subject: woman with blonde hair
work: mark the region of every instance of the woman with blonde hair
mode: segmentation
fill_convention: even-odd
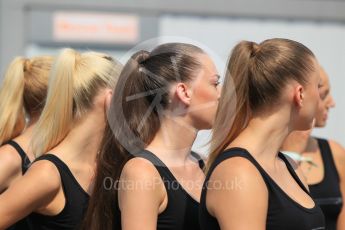
[[[57,58],[51,71],[47,98],[45,106],[35,128],[32,142],[34,155],[38,157],[23,177],[0,196],[0,229],[4,229],[16,221],[30,214],[29,218],[35,230],[44,229],[76,229],[82,220],[88,203],[89,195],[92,191],[92,180],[96,165],[95,161],[106,122],[106,110],[117,78],[121,70],[120,64],[107,55],[93,52],[79,53],[71,49],[64,49]],[[21,192],[25,188],[25,195]]]
[[[320,80],[317,61],[312,52],[302,44],[291,40],[275,38],[263,41],[259,44],[247,41],[243,41],[236,45],[231,54],[215,122],[211,144],[211,154],[206,168],[207,174],[201,198],[200,223],[202,229],[216,229],[229,230],[236,229],[274,230],[297,229],[301,230],[320,229],[325,229],[324,217],[320,208],[314,202],[309,193],[307,185],[302,179],[301,171],[295,171],[294,166],[289,159],[279,152],[280,146],[288,134],[294,130],[306,130],[311,128],[319,100],[319,84]],[[235,92],[224,89],[231,86],[233,80]],[[230,107],[235,99],[237,108]]]
[[[345,187],[345,151],[343,147],[333,140],[329,140],[312,136],[312,130],[306,131],[296,131],[291,133],[285,140],[282,146],[281,150],[295,153],[299,159],[296,159],[309,186],[310,192],[312,196],[322,209],[325,216],[326,224],[326,228],[330,230],[345,229],[345,211],[344,207]],[[324,69],[320,67],[321,86],[320,89],[320,100],[317,112],[315,116],[315,127],[320,128],[326,126],[329,110],[335,106],[334,100],[331,94],[331,89],[329,79]]]
[[[50,56],[39,56],[31,58],[18,57],[13,60],[8,67],[0,90],[0,182],[0,194],[4,192],[7,188],[23,175],[33,160],[34,156],[29,145],[32,135],[33,130],[41,113],[45,103],[48,85],[48,78],[51,67],[54,58]],[[15,228],[10,229],[22,229],[27,227],[27,222],[24,220],[17,223]]]

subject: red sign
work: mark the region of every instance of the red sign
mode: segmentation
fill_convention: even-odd
[[[119,44],[131,44],[136,43],[139,39],[139,17],[135,15],[125,14],[110,14],[94,13],[72,12],[55,12],[53,20],[54,26],[53,33],[53,37],[55,41],[89,42],[101,42]]]

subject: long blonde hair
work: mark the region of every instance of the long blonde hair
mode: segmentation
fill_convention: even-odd
[[[313,63],[314,55],[309,49],[302,44],[292,40],[276,38],[267,40],[259,44],[247,41],[242,41],[234,47],[229,60],[221,97],[218,107],[212,135],[210,153],[206,168],[207,172],[216,158],[247,126],[253,114],[278,102],[282,91],[292,79],[304,85],[308,82],[308,74],[316,69]],[[230,83],[233,82],[234,91],[228,89]]]
[[[49,56],[40,56],[28,59],[23,57],[16,57],[10,64],[7,69],[0,91],[0,145],[15,137],[21,133],[25,126],[25,116],[29,118],[40,113],[44,105],[47,92],[49,74],[53,60],[53,57]]]
[[[94,98],[101,88],[114,88],[118,76],[122,68],[120,64],[108,55],[94,52],[79,53],[72,49],[64,49],[57,58],[53,66],[49,80],[49,85],[47,98],[45,106],[39,119],[33,136],[32,145],[33,153],[37,158],[61,142],[70,130],[74,121],[82,116],[92,107]]]

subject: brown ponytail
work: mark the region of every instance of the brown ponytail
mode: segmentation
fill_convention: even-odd
[[[195,56],[204,52],[201,49],[192,45],[180,43],[170,43],[158,46],[152,52],[140,51],[134,54],[124,67],[115,89],[108,116],[108,124],[105,131],[102,145],[98,159],[94,190],[90,202],[86,217],[84,223],[83,229],[96,229],[108,230],[113,229],[121,224],[115,222],[115,215],[120,214],[116,211],[117,205],[117,189],[114,187],[120,176],[123,167],[127,161],[151,142],[160,127],[160,109],[164,110],[167,107],[169,99],[169,88],[171,84],[179,81],[184,82],[192,80],[196,71],[200,68],[200,64]]]
[[[223,151],[239,134],[243,129],[247,127],[249,120],[253,114],[259,112],[263,109],[273,105],[278,102],[282,91],[289,81],[294,80],[304,85],[308,82],[307,76],[314,68],[313,60],[314,54],[306,47],[302,44],[291,40],[275,38],[267,40],[259,44],[247,41],[243,41],[236,45],[231,54],[227,67],[227,71],[214,125],[211,143],[211,153],[206,168],[206,172],[219,153]],[[231,88],[232,90],[226,89]]]

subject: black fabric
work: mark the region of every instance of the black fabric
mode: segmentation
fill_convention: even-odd
[[[45,154],[34,161],[47,160],[53,163],[59,171],[62,185],[65,197],[65,206],[61,212],[57,215],[53,216],[49,216],[36,213],[32,213],[29,217],[32,223],[35,230],[70,230],[79,229],[80,226],[86,212],[89,200],[89,196],[83,189],[77,181],[69,169],[67,165],[56,156],[51,154]]]
[[[201,158],[199,154],[193,151],[191,151],[191,155],[198,161],[199,167],[203,170],[205,166],[204,160]]]
[[[10,145],[14,148],[15,148],[20,157],[22,162],[21,163],[22,174],[24,174],[30,166],[31,162],[29,158],[25,152],[18,143],[13,140],[11,140],[4,144],[6,144]],[[24,218],[13,225],[6,230],[29,230],[33,229],[28,218]]]
[[[264,170],[259,164],[245,149],[239,148],[232,148],[225,151],[218,156],[212,165],[206,177],[201,197],[200,208],[200,221],[201,229],[206,230],[211,230],[220,229],[219,225],[216,219],[208,213],[206,205],[206,199],[207,191],[206,186],[214,169],[222,162],[232,157],[242,157],[248,160],[258,169],[266,184],[269,193],[267,217],[266,222],[266,230],[304,230],[319,229],[317,230],[325,229],[324,217],[319,206],[317,205],[310,209],[305,208],[290,198],[274,181]],[[279,157],[284,161],[290,173],[295,180],[304,191],[308,194],[310,194],[299,179],[293,168],[283,154],[279,153]]]
[[[157,224],[157,230],[200,230],[198,213],[199,209],[199,202],[198,202],[188,194],[162,161],[155,155],[147,150],[144,150],[137,154],[136,153],[136,157],[141,157],[146,159],[152,163],[155,167],[159,173],[164,183],[167,193],[168,199],[168,203],[166,208],[163,212],[158,215]],[[121,214],[119,209],[117,206],[117,213],[115,217],[115,223],[117,223],[114,229],[121,229]],[[193,152],[191,154],[198,162],[201,169],[204,167],[204,163],[200,156],[197,153]]]
[[[309,185],[311,195],[321,208],[325,216],[326,224],[327,229],[332,230],[336,230],[336,226],[337,220],[342,208],[343,203],[342,196],[340,189],[340,182],[339,177],[334,161],[330,146],[327,140],[323,139],[316,138],[319,146],[322,158],[324,170],[324,176],[321,182],[313,185]]]
[[[7,144],[8,144],[15,148],[21,158],[22,162],[22,174],[24,174],[30,166],[31,162],[29,158],[25,152],[18,143],[12,140],[11,140],[6,143]]]

